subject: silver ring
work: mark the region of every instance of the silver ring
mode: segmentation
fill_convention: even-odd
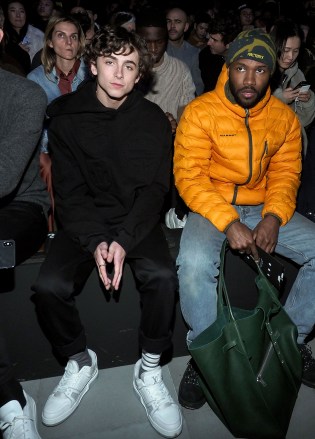
[[[244,254],[246,252],[244,251],[239,251],[239,254]]]

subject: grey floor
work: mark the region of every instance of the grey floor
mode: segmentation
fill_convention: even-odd
[[[38,426],[42,439],[156,439],[160,437],[152,428],[148,422],[143,408],[133,393],[132,382],[133,366],[125,366],[100,370],[98,377],[90,391],[86,394],[77,410],[63,423],[54,427],[44,427],[40,420],[40,413],[47,397],[60,378],[58,377],[23,382],[24,389],[31,394],[37,402],[38,412]],[[201,409],[193,411],[182,409],[184,421],[183,430],[180,437],[184,439],[229,439],[234,438],[206,404]],[[293,414],[286,439],[315,439],[315,390],[302,385]],[[173,359],[169,364],[163,367],[164,380],[175,399],[183,372],[189,357],[179,357]],[[315,343],[312,339],[311,345],[315,353]]]

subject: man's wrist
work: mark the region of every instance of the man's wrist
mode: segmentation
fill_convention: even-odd
[[[266,213],[264,216],[264,218],[271,217],[269,218],[273,218],[278,221],[279,227],[282,223],[282,220],[276,215],[272,213]]]
[[[228,224],[228,226],[224,229],[223,233],[226,234],[227,234],[228,231],[233,224],[241,222],[240,221],[239,217],[238,219],[235,220]]]

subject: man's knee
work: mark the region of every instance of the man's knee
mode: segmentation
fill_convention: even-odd
[[[147,289],[159,291],[176,291],[178,288],[178,280],[176,270],[174,264],[170,263],[171,264],[162,264],[156,265],[149,270],[147,270],[146,276],[142,278],[142,287],[144,290]]]
[[[197,275],[207,272],[208,273],[214,270],[215,262],[210,259],[209,253],[203,253],[202,251],[196,252],[193,254],[190,252],[180,251],[180,253],[177,260],[177,264],[180,270],[189,273],[187,272]]]
[[[151,279],[161,285],[163,285],[162,288],[168,290],[176,290],[178,286],[178,282],[177,275],[175,267],[176,266],[172,264],[166,265],[167,264],[159,266],[158,266],[156,270],[152,273]]]

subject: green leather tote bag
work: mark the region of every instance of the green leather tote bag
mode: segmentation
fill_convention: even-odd
[[[231,307],[224,279],[224,266],[227,241],[222,245],[220,270],[218,286],[217,320],[194,340],[189,346],[189,350],[199,369],[200,375],[200,383],[204,391],[207,401],[212,409],[235,437],[255,439],[281,439],[285,437],[301,383],[302,369],[302,360],[297,344],[297,329],[283,308],[278,298],[279,293],[263,273],[258,263],[256,264],[258,273],[253,288],[258,288],[258,298],[256,306],[253,310],[245,310]]]

